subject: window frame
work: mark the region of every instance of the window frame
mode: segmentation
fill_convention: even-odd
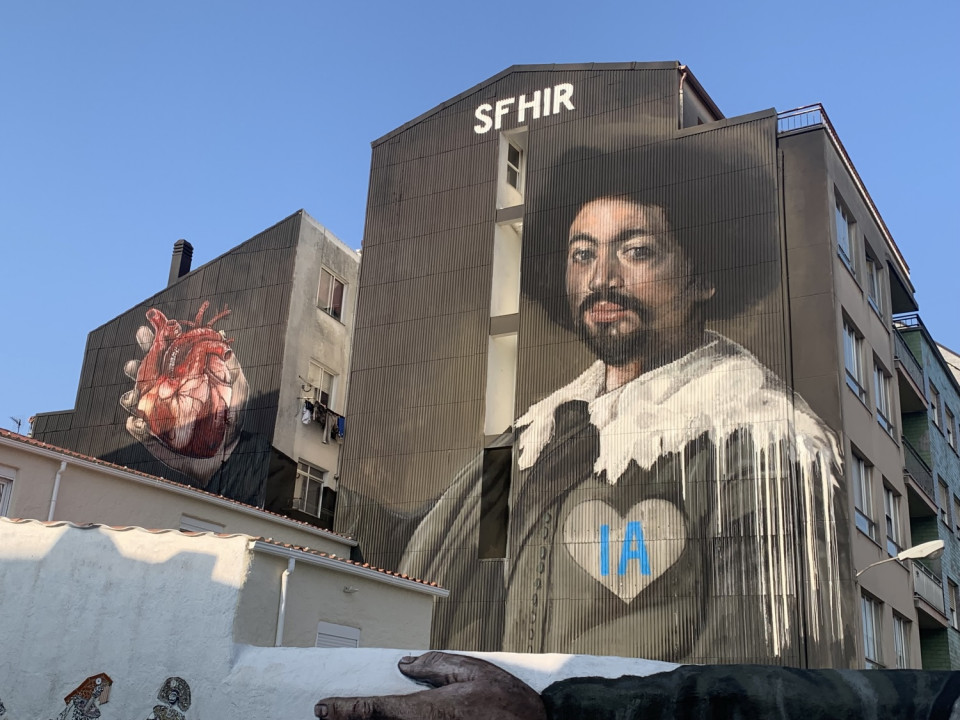
[[[5,474],[0,474],[0,517],[4,517],[8,516],[9,510],[12,503],[12,497],[15,478],[9,477]]]
[[[937,502],[941,521],[950,528],[950,510],[949,503],[952,496],[948,484],[943,477],[938,474],[937,479],[938,484],[937,489],[938,493]]]
[[[855,278],[859,278],[857,258],[859,246],[857,221],[838,193],[835,193],[835,229],[837,237],[837,251],[839,256]]]
[[[957,451],[956,428],[956,420],[955,416],[946,403],[944,403],[944,426],[948,444],[953,450]]]
[[[847,386],[865,405],[867,400],[867,391],[863,384],[865,371],[863,356],[863,336],[849,320],[843,319],[843,352]]]
[[[956,630],[960,630],[960,619],[957,610],[960,603],[960,586],[954,581],[948,578],[948,606],[950,626]]]
[[[902,549],[903,536],[901,518],[901,496],[891,487],[884,485],[884,502],[885,524],[888,556],[896,557]]]
[[[881,601],[866,593],[861,593],[861,606],[863,645],[863,654],[866,669],[883,669],[882,640],[883,610]]]
[[[317,308],[342,323],[346,298],[347,283],[340,277],[325,267],[321,267],[317,291]],[[339,303],[337,303],[336,296],[338,286],[340,291]],[[323,298],[325,281],[328,285],[325,298]]]
[[[505,182],[523,196],[525,184],[526,156],[525,149],[508,137],[506,139],[507,146],[505,174]],[[511,158],[511,151],[515,151],[517,156],[517,161],[515,164]],[[515,182],[511,182],[511,170],[513,173]]]
[[[929,381],[928,384],[930,392],[930,405],[933,415],[932,420],[935,426],[942,431],[942,413],[940,405],[940,393],[932,381]]]
[[[898,669],[905,669],[909,668],[910,658],[910,629],[911,621],[898,613],[893,612],[894,659],[894,667]]]
[[[326,481],[329,471],[300,458],[297,465],[294,495],[292,500],[294,508],[313,517],[321,518],[324,488],[329,486]],[[316,511],[312,511],[307,505],[310,498],[311,483],[318,486],[316,493]]]
[[[865,277],[866,291],[868,303],[879,316],[883,319],[885,310],[884,298],[883,265],[869,250],[866,253],[865,264],[866,262]]]
[[[336,392],[338,388],[338,375],[321,363],[313,359],[309,360],[309,371],[308,380],[313,401],[320,404],[327,409],[333,409],[337,397]],[[323,399],[325,381],[329,377],[329,388],[326,392],[327,398],[324,404]]]
[[[877,523],[874,516],[872,465],[868,464],[866,460],[854,452],[849,466],[851,475],[850,480],[854,490],[855,524],[860,531],[875,542],[879,543]]]
[[[874,356],[874,402],[878,424],[892,437],[896,437],[896,428],[891,419],[893,415],[891,387],[892,377]]]

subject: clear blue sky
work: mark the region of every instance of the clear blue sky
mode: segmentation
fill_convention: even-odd
[[[955,321],[960,260],[957,225],[960,95],[958,90],[960,3],[850,2],[545,2],[511,3],[198,0],[54,2],[7,0],[0,5],[0,397],[0,426],[13,428],[9,415],[26,419],[35,412],[73,407],[86,333],[165,286],[173,241],[183,236],[195,246],[194,268],[302,207],[349,245],[361,246],[371,141],[443,101],[513,64],[678,60],[688,65],[728,117],[771,107],[781,110],[822,101],[910,266],[923,317],[940,341],[960,350],[960,325]]]

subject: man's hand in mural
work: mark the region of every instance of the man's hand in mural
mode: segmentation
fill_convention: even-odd
[[[485,720],[492,717],[501,720],[546,720],[545,710],[539,695],[522,681],[491,663],[473,657],[437,652],[430,652],[418,657],[404,657],[398,664],[399,671],[413,680],[434,688],[411,694],[373,697],[335,697],[322,699],[315,705],[315,715],[322,720]]]
[[[136,333],[137,344],[145,354],[142,360],[132,359],[125,364],[123,372],[135,382],[135,387],[121,396],[120,405],[132,415],[126,421],[126,430],[155,457],[170,467],[195,479],[203,488],[233,452],[239,440],[243,413],[249,390],[243,371],[230,345],[233,341],[211,327],[230,311],[226,308],[203,325],[202,318],[209,304],[204,301],[194,320],[185,322],[191,328],[184,331],[179,321],[169,319],[153,307],[145,314],[153,327],[141,326]]]

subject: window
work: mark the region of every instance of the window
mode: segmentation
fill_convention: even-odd
[[[221,533],[226,529],[224,525],[186,515],[181,515],[180,524],[179,528],[181,532],[208,532]]]
[[[868,254],[866,260],[866,280],[868,301],[875,311],[882,317],[884,309],[883,296],[883,285],[882,266],[877,260]]]
[[[938,501],[940,517],[943,523],[949,525],[949,499],[950,497],[949,488],[945,480],[938,475]]]
[[[513,460],[511,446],[484,449],[479,531],[478,558],[483,559],[506,558],[507,534],[509,518],[509,508],[508,504]]]
[[[882,616],[882,604],[870,596],[861,595],[861,605],[863,628],[865,667],[869,669],[882,668],[881,642]]]
[[[518,145],[513,142],[508,141],[507,155],[506,178],[507,183],[512,187],[521,192],[523,191],[523,173],[525,161],[524,152]]]
[[[862,346],[863,342],[862,338],[850,324],[845,321],[843,326],[844,344],[844,357],[846,372],[847,385],[862,401],[866,403],[866,391],[863,385],[863,378],[864,374],[863,367]]]
[[[872,467],[866,464],[864,460],[858,456],[853,455],[850,465],[851,478],[854,491],[856,525],[862,532],[875,541],[878,540],[876,523],[873,519],[872,482]]]
[[[312,387],[313,400],[323,406],[328,408],[332,407],[335,398],[336,376],[315,361],[311,360],[308,382]]]
[[[338,320],[342,318],[343,303],[345,287],[344,283],[325,269],[321,269],[318,289],[317,306],[322,310]]]
[[[955,451],[957,449],[956,438],[955,416],[948,406],[945,405],[944,409],[945,419],[945,430],[948,443]]]
[[[838,254],[851,271],[856,276],[857,228],[856,222],[843,204],[839,197],[836,198],[835,215],[838,249]]]
[[[958,620],[957,612],[958,604],[960,604],[960,589],[957,584],[952,580],[948,580],[948,591],[949,613],[949,617],[951,625],[954,629],[960,629],[960,620]]]
[[[906,669],[909,665],[909,653],[910,621],[894,612],[893,616],[894,626],[894,637],[895,667],[898,669]]]
[[[336,492],[326,484],[327,472],[301,459],[298,464],[295,493],[293,500],[293,508],[310,515],[320,518],[322,527],[332,527],[333,514],[335,507]]]
[[[888,554],[892,557],[896,556],[902,548],[902,535],[900,525],[900,496],[891,488],[885,486],[884,491],[885,519],[886,523],[887,545]]]
[[[874,382],[876,409],[877,418],[878,422],[888,434],[895,437],[895,429],[893,424],[890,419],[892,417],[890,381],[890,377],[875,359],[874,366]]]
[[[345,647],[354,648],[359,647],[359,641],[361,632],[360,628],[356,628],[327,622],[319,621],[318,626],[317,635],[315,647],[335,648],[340,647]]]
[[[929,384],[930,396],[930,404],[933,422],[937,427],[942,429],[942,424],[940,402],[940,396],[939,392],[932,382]]]
[[[9,511],[13,487],[13,478],[7,475],[5,469],[0,469],[0,516],[6,516]]]
[[[953,500],[953,517],[954,521],[955,529],[958,535],[960,535],[960,498],[954,495]]]
[[[497,209],[504,209],[524,204],[524,192],[527,157],[527,135],[526,128],[519,128],[508,132],[501,133],[499,138],[497,176],[497,190],[496,205]]]

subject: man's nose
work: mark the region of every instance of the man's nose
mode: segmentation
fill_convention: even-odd
[[[600,247],[597,251],[597,258],[593,266],[588,288],[592,291],[605,290],[611,288],[623,288],[623,280],[619,258],[614,250]]]

